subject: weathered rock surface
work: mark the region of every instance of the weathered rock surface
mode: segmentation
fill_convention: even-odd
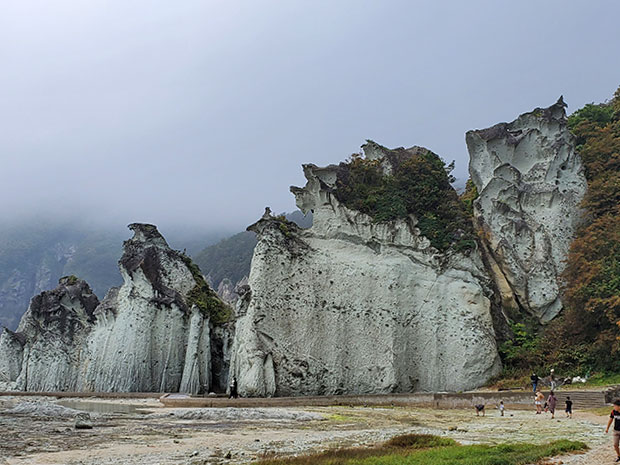
[[[61,278],[56,289],[39,294],[32,299],[29,307],[22,319],[16,333],[5,329],[0,338],[0,380],[19,390],[40,391],[77,391],[79,386],[80,366],[83,356],[83,347],[94,320],[93,313],[99,302],[86,282],[71,276]]]
[[[566,124],[565,105],[561,97],[556,104],[521,115],[512,123],[501,123],[487,129],[470,131],[465,135],[470,155],[470,173],[480,195],[474,203],[475,218],[483,230],[492,269],[505,305],[522,308],[543,322],[547,322],[557,315],[562,307],[558,282],[579,218],[579,204],[586,190],[586,183],[580,158],[575,152],[573,138]]]
[[[477,387],[498,372],[500,367],[491,315],[492,280],[486,275],[479,253],[473,251],[468,255],[454,252],[438,253],[418,231],[415,217],[384,223],[375,223],[369,216],[349,209],[337,201],[330,191],[335,186],[337,166],[319,167],[304,164],[304,172],[308,181],[305,188],[293,188],[300,210],[314,213],[312,229],[303,230],[282,218],[274,218],[267,211],[261,220],[249,228],[257,233],[259,239],[253,257],[248,289],[238,302],[237,321],[230,376],[237,376],[241,395],[254,396],[397,392],[419,390],[462,390]],[[373,146],[372,158],[380,158],[387,164],[389,160]]]
[[[88,391],[201,392],[209,389],[211,361],[210,350],[210,329],[209,318],[200,309],[189,302],[188,295],[198,283],[180,253],[171,249],[153,225],[133,224],[129,226],[134,232],[134,237],[125,242],[123,255],[119,262],[121,274],[124,282],[120,288],[111,290],[95,312],[96,321],[87,343],[88,358],[83,389]]]
[[[0,388],[34,391],[106,391],[182,392],[191,393],[208,392],[212,386],[212,367],[217,366],[217,387],[226,386],[232,324],[213,325],[209,305],[221,304],[189,258],[170,248],[154,225],[132,224],[133,238],[124,242],[124,252],[119,262],[124,284],[118,288],[111,288],[101,304],[85,282],[74,277],[61,278],[58,288],[35,296],[16,333],[5,330],[0,338]],[[212,351],[218,359],[213,363]]]

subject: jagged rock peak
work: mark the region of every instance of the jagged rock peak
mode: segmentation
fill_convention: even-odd
[[[336,189],[338,179],[346,170],[347,163],[341,163],[337,165],[333,164],[324,167],[320,167],[314,164],[302,164],[304,175],[308,181],[305,187],[290,186],[290,191],[295,195],[298,208],[305,214],[314,209],[319,204],[326,200],[325,196],[319,195],[320,190],[330,194]],[[368,139],[361,147],[362,153],[353,154],[353,158],[363,156],[366,160],[378,162],[385,176],[391,175],[404,161],[420,155],[431,155],[440,158],[426,147],[414,146],[409,148],[399,147],[392,150]]]
[[[74,276],[67,276],[60,279],[57,288],[42,293],[32,298],[29,308],[22,318],[16,333],[6,331],[0,335],[0,353],[4,358],[0,357],[0,384],[4,384],[6,388],[35,391],[76,391],[80,386],[79,377],[80,371],[79,366],[83,344],[95,321],[95,309],[99,303],[98,299],[86,282]]]
[[[489,128],[467,132],[466,140],[470,156],[469,172],[479,194],[474,203],[474,217],[485,232],[485,248],[496,267],[492,266],[505,306],[525,310],[543,322],[549,321],[557,315],[562,308],[558,278],[564,268],[564,263],[580,217],[579,205],[586,190],[586,182],[580,157],[575,153],[574,138],[567,126],[566,105],[561,96],[556,103],[547,108],[539,108],[521,115],[511,123],[500,123]]]
[[[392,173],[392,170],[404,161],[417,155],[432,154],[436,156],[432,151],[424,147],[418,146],[413,146],[409,148],[400,147],[392,149],[383,146],[372,140],[366,140],[366,143],[361,146],[365,158],[369,160],[376,160],[382,162],[382,167],[384,171],[384,174],[388,175]]]
[[[59,322],[65,327],[67,319],[84,317],[90,322],[94,321],[94,311],[99,303],[97,296],[93,293],[90,287],[85,281],[74,276],[60,277],[58,285],[55,289],[43,292],[32,298],[29,310],[30,318],[38,320],[45,327],[49,327],[54,321]],[[78,309],[82,314],[75,314]]]
[[[188,310],[183,297],[197,284],[201,273],[193,273],[190,268],[191,260],[179,252],[171,249],[155,225],[138,223],[133,223],[128,226],[134,232],[134,236],[123,243],[123,254],[119,261],[122,275],[126,284],[132,281],[136,272],[141,271],[144,276],[151,284],[155,292],[154,300],[167,305],[175,302],[180,309]]]
[[[501,138],[505,138],[507,143],[511,145],[517,145],[528,134],[529,130],[539,126],[552,124],[564,127],[567,121],[566,110],[567,105],[564,101],[561,95],[555,104],[545,108],[538,107],[532,111],[521,114],[516,120],[510,123],[502,122],[485,129],[473,130],[468,131],[466,135],[467,140],[475,135],[480,138],[487,141]]]
[[[161,246],[168,247],[168,244],[155,225],[143,223],[133,223],[128,225],[128,228],[134,232],[134,235],[131,241],[140,242]]]

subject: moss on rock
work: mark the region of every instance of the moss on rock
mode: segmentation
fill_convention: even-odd
[[[222,301],[206,282],[198,266],[187,255],[181,254],[181,258],[191,272],[196,284],[186,297],[187,302],[190,307],[194,305],[209,317],[213,323],[224,323],[230,320],[232,315],[232,309]]]

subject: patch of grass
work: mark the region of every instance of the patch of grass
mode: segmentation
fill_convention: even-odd
[[[607,407],[600,407],[596,408],[586,409],[584,411],[592,413],[596,415],[605,417],[609,417],[610,413],[612,409],[612,405]]]
[[[411,434],[396,437],[385,443],[371,448],[352,448],[331,450],[316,454],[286,458],[272,458],[260,461],[256,465],[524,465],[538,462],[543,459],[562,454],[579,451],[584,451],[588,448],[584,443],[565,440],[560,440],[544,445],[522,444],[506,444],[494,446],[484,445],[461,446],[451,439],[428,435],[419,435]]]
[[[586,383],[579,385],[586,386],[601,386],[616,385],[620,384],[620,373],[610,373],[612,374],[604,373],[595,373],[590,377]]]
[[[353,422],[360,421],[354,417],[346,415],[338,414],[332,414],[327,417],[328,421],[337,422]]]

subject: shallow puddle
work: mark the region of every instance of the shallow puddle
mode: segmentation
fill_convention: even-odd
[[[69,408],[93,413],[110,414],[146,414],[151,413],[143,408],[143,406],[137,405],[108,402],[101,402],[81,400],[61,400],[56,402],[56,404]]]

